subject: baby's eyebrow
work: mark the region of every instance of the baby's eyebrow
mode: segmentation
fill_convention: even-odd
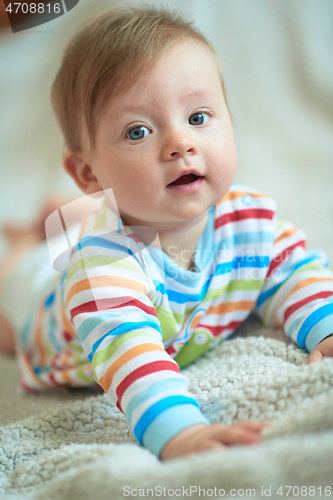
[[[180,100],[180,103],[184,101],[189,100],[194,97],[198,97],[211,98],[215,96],[209,91],[205,88],[199,88],[194,91],[184,95]],[[137,113],[144,112],[147,108],[147,103],[140,104],[138,103],[132,103],[134,104],[125,105],[121,107],[121,113],[127,113],[139,112]]]
[[[137,103],[136,103],[132,105],[126,105],[128,106],[121,107],[121,113],[127,113],[140,112],[138,113],[145,111],[147,108],[147,103],[145,103],[141,105]]]
[[[210,91],[209,91],[205,88],[201,88],[199,89],[198,89],[185,95],[181,100],[182,101],[195,97],[203,97],[208,98],[212,97],[212,95]]]

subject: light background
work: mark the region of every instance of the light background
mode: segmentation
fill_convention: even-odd
[[[236,181],[263,191],[277,200],[279,218],[289,220],[306,231],[309,250],[320,248],[325,251],[333,264],[333,2],[328,0],[198,0],[130,1],[80,0],[79,4],[70,12],[56,20],[24,32],[14,34],[8,29],[0,33],[0,227],[4,221],[10,220],[25,224],[32,220],[46,195],[56,192],[76,196],[81,194],[61,168],[63,141],[51,108],[50,89],[67,42],[75,30],[84,20],[117,6],[153,4],[180,10],[187,18],[192,19],[213,44],[220,56],[226,85],[228,102],[233,116],[239,163]],[[6,241],[0,236],[0,256],[6,252]]]

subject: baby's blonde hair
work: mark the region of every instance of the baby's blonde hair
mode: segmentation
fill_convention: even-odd
[[[95,134],[102,111],[109,100],[126,92],[134,83],[138,77],[152,70],[159,59],[172,45],[185,41],[195,41],[206,47],[214,58],[221,77],[222,90],[225,96],[224,85],[216,53],[206,38],[194,27],[192,22],[185,21],[178,13],[149,7],[150,8],[128,8],[111,11],[82,26],[72,39],[66,49],[62,63],[52,87],[52,103],[65,139],[66,147],[74,152],[82,149],[82,132],[84,126],[93,151],[95,144]]]

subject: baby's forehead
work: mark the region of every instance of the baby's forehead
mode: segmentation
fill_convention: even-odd
[[[124,112],[129,111],[134,107],[139,110],[157,94],[156,89],[161,88],[164,100],[177,96],[183,101],[195,98],[214,98],[216,94],[221,92],[221,81],[219,69],[212,55],[205,47],[198,51],[198,44],[193,48],[193,44],[179,44],[169,49],[152,64],[146,66],[141,63],[136,67],[126,68],[122,74],[120,83],[110,96],[108,104],[112,102],[115,106],[120,107]]]

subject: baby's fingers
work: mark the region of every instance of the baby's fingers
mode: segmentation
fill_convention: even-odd
[[[258,420],[256,421],[242,421],[238,422],[233,426],[239,426],[251,430],[251,429],[255,431],[255,430],[260,431],[265,428],[271,426],[271,423]]]
[[[309,354],[306,365],[314,362],[322,361],[324,357],[322,352],[318,349],[315,349]]]
[[[208,441],[204,443],[202,443],[198,451],[205,451],[222,450],[226,451],[227,447],[225,445],[218,441],[215,441],[211,440],[213,441]]]
[[[256,444],[260,442],[262,438],[260,433],[260,429],[247,428],[240,425],[234,425],[227,428],[227,432],[222,431],[220,435],[215,437],[218,439],[224,444],[228,446],[238,444]]]

